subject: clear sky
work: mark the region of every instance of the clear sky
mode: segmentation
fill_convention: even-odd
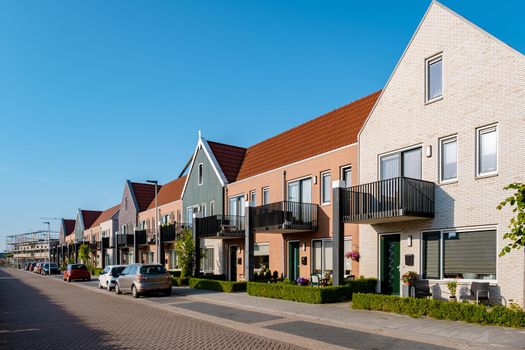
[[[250,1],[31,1],[5,0],[0,2],[0,248],[4,249],[5,235],[43,228],[41,217],[60,217],[73,218],[78,208],[102,210],[120,202],[125,180],[141,181],[152,178],[163,183],[175,179],[193,151],[199,128],[207,139],[243,146],[249,146],[287,129],[382,88],[430,3],[426,0],[386,1],[294,1],[272,0]],[[444,4],[520,51],[525,52],[524,1],[443,0]],[[58,230],[58,222],[52,222],[52,230]]]

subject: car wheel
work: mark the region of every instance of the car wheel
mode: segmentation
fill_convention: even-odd
[[[98,285],[99,289],[102,289],[103,287],[101,283],[100,282],[99,280]]]
[[[132,289],[132,295],[135,299],[136,298],[140,297],[140,295],[137,290],[135,286],[133,284]]]
[[[110,283],[108,282],[107,281],[106,287],[108,291],[111,291]]]
[[[172,292],[172,289],[170,288],[165,290],[164,290],[163,294],[166,296],[170,296]]]
[[[115,290],[116,294],[122,294],[122,293],[118,284],[118,282],[115,286]]]

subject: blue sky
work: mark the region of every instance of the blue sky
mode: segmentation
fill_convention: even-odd
[[[199,128],[207,139],[244,146],[248,146],[379,89],[384,85],[430,2],[421,0],[399,1],[271,1],[28,1],[0,1],[0,219],[0,250],[4,249],[5,235],[43,228],[41,217],[74,217],[77,208],[102,210],[120,202],[125,179],[142,181],[152,177],[166,183],[176,177],[193,151]],[[443,0],[444,4],[520,51],[525,53],[524,2],[518,1]],[[58,231],[58,221],[51,228]]]

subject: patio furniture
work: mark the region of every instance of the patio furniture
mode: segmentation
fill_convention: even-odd
[[[316,287],[321,287],[322,285],[322,279],[321,274],[311,274],[310,279],[310,285]]]
[[[427,298],[432,297],[432,293],[430,289],[429,281],[427,280],[415,280],[414,282],[413,280],[412,292],[412,296],[416,298]]]
[[[489,304],[490,294],[490,284],[487,282],[472,282],[470,289],[470,295],[466,296],[465,299],[474,300],[475,300],[478,305],[480,300],[484,300],[488,302]]]

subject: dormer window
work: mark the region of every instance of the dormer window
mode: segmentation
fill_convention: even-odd
[[[203,165],[202,163],[198,165],[198,185],[202,185],[203,183]]]
[[[432,102],[439,99],[443,97],[443,87],[442,64],[442,56],[441,54],[426,60],[426,102]]]

